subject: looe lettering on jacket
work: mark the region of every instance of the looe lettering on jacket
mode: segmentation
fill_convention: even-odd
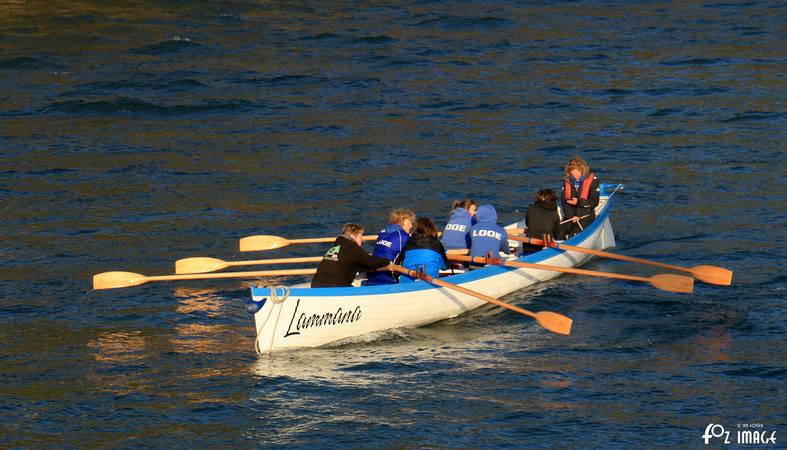
[[[465,232],[467,227],[465,226],[467,225],[457,224],[447,224],[445,228],[446,231],[456,231]]]
[[[393,244],[390,242],[386,240],[381,239],[376,242],[377,245],[382,245],[386,247],[391,248]]]
[[[502,240],[502,234],[498,232],[492,231],[494,230],[487,230],[481,229],[483,230],[475,230],[472,232],[472,236],[475,237],[490,237],[498,240]]]

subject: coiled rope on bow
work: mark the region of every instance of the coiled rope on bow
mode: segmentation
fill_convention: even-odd
[[[290,294],[290,287],[283,285],[267,285],[261,287],[269,289],[270,292],[269,295],[271,302],[275,304],[280,304],[289,298]],[[255,346],[257,353],[261,353],[260,349],[259,338],[260,332],[265,328],[265,324],[270,317],[270,315],[265,318],[265,322],[258,327],[258,331],[256,331],[255,342]],[[277,294],[277,289],[281,288],[283,293],[281,297]],[[277,321],[278,321],[278,316],[276,317]]]

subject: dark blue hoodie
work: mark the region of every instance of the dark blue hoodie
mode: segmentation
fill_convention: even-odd
[[[471,240],[470,235],[470,231],[473,224],[473,218],[467,210],[463,208],[455,208],[452,212],[451,217],[445,227],[443,233],[441,241],[446,249],[463,249],[470,248]]]
[[[480,205],[476,214],[477,223],[471,228],[471,242],[470,255],[473,256],[485,257],[488,251],[495,258],[499,257],[499,250],[509,255],[509,247],[507,233],[504,229],[497,224],[497,214],[495,208],[491,205]]]
[[[399,264],[398,260],[404,249],[410,236],[399,224],[389,224],[380,232],[377,238],[375,247],[372,254],[375,256],[386,258],[393,262]],[[369,285],[398,283],[392,272],[386,271],[380,271],[378,272],[367,272],[367,284]]]

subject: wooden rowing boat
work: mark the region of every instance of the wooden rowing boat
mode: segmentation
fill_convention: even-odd
[[[453,290],[435,286],[419,279],[412,283],[376,286],[317,288],[301,286],[252,287],[248,309],[254,316],[256,333],[255,346],[258,353],[268,353],[305,347],[314,347],[370,333],[391,329],[416,327],[457,316],[486,304],[484,300]],[[561,272],[489,265],[483,268],[444,278],[454,284],[494,297],[499,297],[540,282],[560,276]],[[586,229],[565,242],[573,246],[601,250],[615,246],[615,240],[609,216],[615,192],[623,185],[602,185],[600,203],[596,211],[597,217]],[[546,249],[518,258],[518,261],[573,268],[582,265],[594,256],[584,253]],[[523,221],[509,225],[505,228],[524,228]],[[518,242],[510,241],[515,246],[522,245]]]

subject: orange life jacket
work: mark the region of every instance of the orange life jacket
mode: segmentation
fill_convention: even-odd
[[[589,173],[582,183],[580,191],[580,200],[586,200],[588,199],[592,183],[595,178],[594,173]],[[572,184],[567,179],[564,183],[564,195],[566,200],[571,199],[572,189]]]

